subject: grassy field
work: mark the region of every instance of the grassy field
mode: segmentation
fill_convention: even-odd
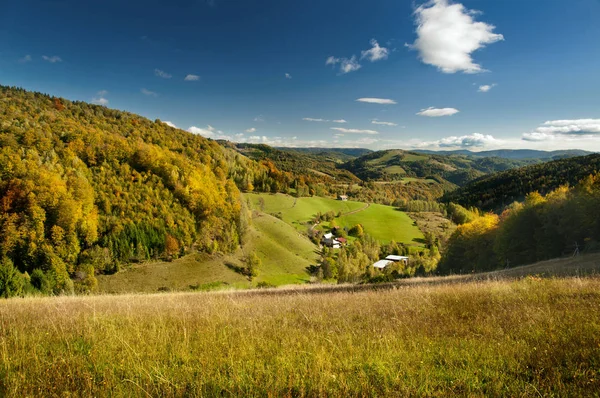
[[[318,212],[325,213],[329,211],[346,213],[357,210],[366,206],[364,203],[351,201],[340,201],[332,198],[316,197],[307,197],[295,198],[291,196],[282,194],[245,194],[244,196],[250,203],[251,207],[266,213],[271,214],[281,213],[282,220],[292,225],[302,232],[306,232],[306,223],[309,223]]]
[[[307,232],[307,225],[318,212],[325,213],[329,211],[351,213],[336,219],[338,225],[349,228],[357,224],[362,224],[366,232],[382,242],[386,243],[392,240],[409,244],[416,244],[420,245],[423,235],[412,219],[405,213],[388,206],[373,204],[369,206],[365,203],[349,201],[341,201],[329,198],[313,197],[294,198],[290,196],[281,194],[246,194],[245,198],[250,202],[251,207],[272,214],[280,213],[282,220],[294,226],[299,232]]]
[[[393,207],[375,204],[371,204],[368,208],[360,212],[340,217],[336,221],[340,226],[349,228],[357,224],[362,224],[365,232],[383,243],[387,243],[392,240],[409,244],[422,245],[424,237],[422,233],[411,218],[405,213],[397,210]]]
[[[316,246],[287,223],[269,215],[254,212],[252,226],[249,231],[244,248],[231,255],[220,255],[192,254],[172,262],[159,262],[134,265],[114,275],[98,275],[100,292],[115,293],[140,292],[156,292],[160,290],[169,290],[178,291],[195,289],[200,290],[220,289],[229,287],[246,288],[264,282],[277,286],[281,285],[307,282],[310,278],[305,268],[315,264],[318,256],[315,252]],[[245,277],[229,268],[227,264],[242,266],[242,260],[249,252],[255,252],[262,261],[258,277],[251,283]]]
[[[442,396],[595,396],[600,389],[600,278],[546,279],[531,277],[516,281],[498,281],[416,286],[380,291],[310,293],[299,290],[284,294],[267,291],[231,293],[171,293],[146,295],[9,299],[0,301],[0,396],[114,396],[118,397],[177,396]]]

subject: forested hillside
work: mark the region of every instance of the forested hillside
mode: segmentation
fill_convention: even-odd
[[[490,213],[478,215],[457,228],[449,240],[447,248],[438,267],[439,273],[458,273],[487,271],[503,267],[511,267],[588,251],[597,251],[600,247],[600,174],[585,176],[575,187],[562,186],[543,195],[537,192],[528,193],[524,202],[511,205],[500,216]],[[564,165],[564,163],[555,163],[552,168]]]
[[[399,150],[385,150],[371,153],[350,161],[340,167],[350,171],[363,180],[393,181],[408,178],[429,178],[447,181],[460,186],[486,174],[502,171],[537,162],[536,160],[514,160],[491,157],[486,158],[463,155],[441,155],[410,152]]]
[[[75,287],[84,291],[94,287],[94,272],[115,272],[122,263],[157,258],[176,257],[188,247],[208,251],[231,251],[239,245],[245,231],[246,215],[237,185],[246,190],[276,190],[290,182],[284,173],[249,160],[234,152],[224,150],[216,142],[168,126],[158,120],[153,122],[133,114],[8,87],[0,87],[0,257],[4,273],[14,272],[13,265],[38,289],[45,292],[71,291],[75,279]]]
[[[499,210],[515,201],[522,201],[528,193],[536,191],[546,193],[565,184],[573,185],[583,178],[600,170],[600,155],[594,154],[588,156],[563,159],[502,172],[483,177],[455,191],[447,193],[443,199],[447,202],[455,202],[467,207],[475,206],[485,210]]]

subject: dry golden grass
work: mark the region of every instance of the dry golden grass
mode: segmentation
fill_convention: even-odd
[[[392,396],[528,396],[553,395],[568,396],[597,395],[600,388],[600,278],[543,279],[531,276],[519,281],[483,281],[460,284],[418,285],[386,290],[353,292],[335,291],[321,294],[300,290],[277,294],[265,294],[228,292],[12,299],[0,301],[0,396]]]

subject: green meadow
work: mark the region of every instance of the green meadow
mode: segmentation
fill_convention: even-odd
[[[424,238],[423,234],[415,224],[413,220],[404,212],[399,211],[392,207],[372,203],[369,207],[362,211],[337,218],[336,221],[339,226],[350,228],[357,224],[361,224],[365,232],[373,237],[383,243],[387,243],[392,240],[408,244],[421,245]]]
[[[351,201],[340,201],[332,198],[312,197],[295,198],[284,194],[247,194],[243,196],[248,200],[252,208],[271,214],[280,214],[282,220],[291,225],[301,232],[306,232],[311,221],[318,212],[325,213],[329,211],[336,213],[341,212],[342,216],[335,219],[338,225],[349,228],[357,224],[361,224],[366,232],[384,244],[392,240],[406,244],[421,245],[423,235],[412,219],[405,213],[397,210],[393,207],[375,204],[368,205],[364,203]]]

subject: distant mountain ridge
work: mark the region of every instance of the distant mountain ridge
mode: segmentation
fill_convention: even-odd
[[[438,151],[428,150],[415,150],[412,152],[437,155],[462,155],[478,157],[495,157],[509,159],[538,159],[542,160],[566,158],[589,155],[595,153],[593,152],[578,149],[562,150],[549,151],[525,149],[506,149],[483,151],[478,152],[462,149],[464,150],[450,150],[446,151],[442,150]]]

